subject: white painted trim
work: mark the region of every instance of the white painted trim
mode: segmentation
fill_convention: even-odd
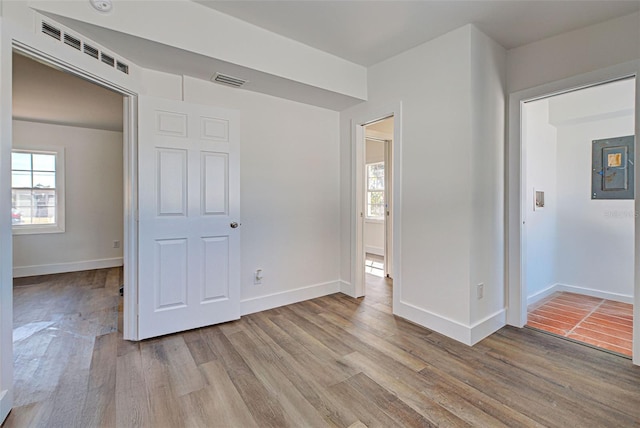
[[[137,156],[138,140],[138,96],[125,96],[123,100],[123,227],[124,290],[123,297],[123,340],[138,340],[138,335],[138,207],[138,160]]]
[[[438,333],[442,334],[455,340],[465,344],[470,345],[470,336],[469,327],[458,322],[426,310],[405,302],[401,301],[398,305],[394,305],[394,313],[399,316],[419,325]]]
[[[527,303],[526,301],[527,306],[534,304],[552,294],[557,291],[557,283],[550,286],[527,297]]]
[[[470,326],[465,325],[461,323],[426,310],[402,301],[393,307],[395,314],[410,321],[467,345],[471,346],[498,330],[506,325],[506,311],[502,309]]]
[[[470,344],[473,345],[499,330],[506,325],[506,309],[503,308],[493,314],[492,314],[477,322],[470,327]]]
[[[634,287],[633,318],[632,363],[640,366],[640,276],[638,273],[640,270],[640,217],[636,215],[634,228],[635,232],[634,259]],[[635,134],[636,148],[638,140],[640,142],[640,59],[636,63],[636,88],[635,111]],[[639,212],[640,208],[640,198],[635,196],[635,213]],[[635,189],[640,188],[640,174],[635,174]],[[640,154],[635,149],[635,164],[637,165],[640,158]]]
[[[2,390],[0,393],[0,423],[4,421],[4,420],[10,411],[12,407],[12,393],[8,390]]]
[[[555,291],[575,293],[599,298],[620,302],[625,303],[633,304],[634,299],[633,296],[587,288],[573,285],[563,284],[559,283],[555,285]]]
[[[353,245],[352,254],[352,277],[351,282],[354,286],[354,293],[351,297],[359,298],[365,295],[365,277],[364,273],[365,265],[364,242],[364,216],[366,207],[365,200],[366,194],[364,187],[366,182],[365,158],[365,131],[361,123],[352,123],[354,136],[352,157],[353,163],[352,176],[352,201],[354,212],[354,218],[352,222],[353,232],[355,241]]]
[[[605,299],[624,303],[633,304],[635,299],[632,295],[628,295],[589,288],[566,284],[556,283],[534,294],[527,297],[527,306],[534,304],[552,294],[555,292],[568,292]]]
[[[349,282],[342,280],[340,280],[340,292],[344,294],[349,296],[353,296],[354,294],[354,289],[353,285]]]
[[[385,251],[384,253],[384,248],[369,246],[365,246],[365,252],[367,253],[376,255],[384,257]]]
[[[336,280],[285,291],[262,296],[255,297],[240,301],[240,311],[242,316],[283,306],[336,293],[341,291],[342,281]]]
[[[0,424],[5,420],[13,405],[13,332],[13,294],[12,267],[13,259],[12,236],[12,227],[9,215],[0,215],[0,395]],[[6,21],[3,17],[0,21],[0,89],[0,120],[0,184],[0,212],[9,214],[11,207],[11,175],[12,123],[12,90],[12,56],[11,35],[7,28]]]
[[[60,273],[80,271],[107,268],[123,266],[123,260],[122,256],[117,258],[99,259],[75,262],[42,265],[20,266],[13,268],[13,274],[14,278],[41,275],[55,274]]]

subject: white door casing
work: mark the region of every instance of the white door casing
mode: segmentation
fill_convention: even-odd
[[[384,145],[385,153],[385,183],[385,194],[384,198],[386,206],[385,212],[384,235],[384,272],[387,277],[393,278],[393,223],[393,189],[392,185],[393,181],[393,144],[392,140],[387,140]]]
[[[138,338],[143,339],[233,320],[240,318],[240,229],[239,136],[239,115],[237,111],[176,101],[141,96],[138,103],[139,119],[138,163],[139,181],[139,313]]]

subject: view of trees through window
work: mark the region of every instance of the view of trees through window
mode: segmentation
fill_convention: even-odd
[[[37,152],[15,151],[12,154],[12,225],[56,224],[56,153]]]
[[[379,162],[366,165],[367,175],[367,218],[384,220],[385,207],[384,196],[384,162]]]

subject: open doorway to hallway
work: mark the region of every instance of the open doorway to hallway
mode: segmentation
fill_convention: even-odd
[[[629,357],[632,353],[632,306],[634,295],[634,257],[635,217],[634,186],[635,78],[629,78],[524,103],[522,114],[523,180],[524,186],[522,205],[523,219],[522,239],[523,273],[528,309],[527,326]]]
[[[363,245],[365,260],[365,283],[367,288],[379,283],[383,287],[391,285],[392,277],[392,217],[392,159],[394,124],[394,118],[392,116],[363,126],[365,139],[363,172],[365,176],[363,182],[364,207],[363,220]],[[373,280],[376,276],[381,280]]]

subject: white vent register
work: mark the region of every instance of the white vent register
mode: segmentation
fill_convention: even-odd
[[[215,81],[215,82],[239,88],[240,87],[247,83],[247,80],[242,79],[230,76],[220,73],[216,73],[211,80]]]
[[[43,34],[61,42],[68,46],[93,58],[100,61],[107,66],[114,68],[123,73],[129,74],[129,65],[122,61],[117,59],[110,53],[105,52],[104,49],[100,48],[88,43],[79,36],[74,34],[70,34],[67,30],[58,25],[48,21],[42,20],[39,31]]]

